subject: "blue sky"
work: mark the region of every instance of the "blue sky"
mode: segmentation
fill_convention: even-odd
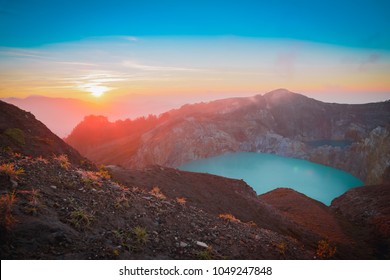
[[[39,95],[87,99],[96,98],[107,99],[136,94],[161,95],[213,96],[220,98],[227,96],[247,96],[270,91],[279,88],[286,88],[324,101],[350,103],[361,103],[390,99],[390,0],[329,0],[325,1],[291,0],[234,0],[108,0],[0,0],[0,97]]]
[[[390,49],[390,1],[376,0],[341,0],[314,1],[300,0],[296,1],[226,0],[197,0],[193,1],[167,0],[112,0],[108,1],[94,0],[0,0],[0,46],[17,47],[29,47],[61,42],[74,41],[90,37],[122,35],[133,36],[199,36],[232,35],[248,37],[294,39],[361,48]]]

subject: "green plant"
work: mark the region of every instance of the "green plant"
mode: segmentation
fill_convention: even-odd
[[[156,197],[160,199],[165,199],[166,197],[161,191],[159,187],[155,186],[155,188],[154,186],[150,192],[150,194],[151,194]]]
[[[10,179],[18,180],[20,175],[24,174],[24,169],[22,168],[16,169],[14,163],[5,163],[1,165],[0,166],[0,172],[2,172],[6,174],[12,178]]]
[[[70,168],[71,164],[69,160],[67,155],[65,154],[61,154],[59,155],[54,155],[53,158],[54,160],[58,161],[62,168],[66,169],[67,171]]]
[[[12,208],[17,199],[16,196],[15,192],[10,192],[12,193],[7,193],[0,196],[0,220],[1,226],[7,229],[9,229],[16,221],[16,220],[12,214]]]
[[[143,245],[147,243],[149,236],[145,228],[138,226],[132,230],[132,234],[133,233],[135,238],[135,242],[139,245]]]
[[[319,258],[324,259],[328,259],[334,256],[337,250],[336,246],[331,245],[329,241],[327,240],[321,240],[317,242],[316,256]]]
[[[21,129],[17,128],[9,128],[5,130],[4,133],[6,135],[12,139],[20,145],[25,145],[25,140],[24,133]]]
[[[76,228],[79,229],[83,229],[90,226],[90,225],[94,218],[93,214],[88,213],[86,210],[80,208],[80,209],[75,210],[70,213],[70,217],[69,220],[72,225]]]
[[[197,255],[198,259],[203,260],[213,260],[214,258],[213,251],[212,253],[212,248],[210,247],[207,248],[197,253]]]

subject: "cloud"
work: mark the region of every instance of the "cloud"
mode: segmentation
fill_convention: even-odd
[[[147,71],[202,71],[202,69],[190,68],[176,67],[166,66],[146,65],[135,63],[131,61],[123,61],[122,65],[128,68],[132,68]]]
[[[44,59],[48,58],[41,52],[36,51],[28,49],[12,48],[1,47],[0,50],[0,55],[6,56],[17,57],[29,57],[34,58]]]
[[[134,41],[132,42],[137,41],[138,41],[138,38],[134,36],[123,36],[124,39],[128,41]]]

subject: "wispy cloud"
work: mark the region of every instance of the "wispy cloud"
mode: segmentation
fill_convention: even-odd
[[[128,68],[139,69],[139,70],[148,71],[203,71],[203,69],[192,68],[180,67],[165,66],[155,65],[146,65],[140,64],[130,61],[124,61],[123,60],[122,65]]]
[[[42,52],[36,51],[30,49],[12,48],[0,47],[0,56],[10,57],[8,56],[15,57],[26,57],[43,59],[47,59],[48,57],[44,54]]]

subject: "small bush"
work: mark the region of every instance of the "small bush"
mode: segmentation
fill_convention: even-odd
[[[36,162],[40,162],[46,164],[50,163],[49,162],[49,161],[41,156],[37,157],[35,159]]]
[[[20,191],[18,191],[18,194],[23,194],[28,195],[27,201],[28,200],[27,204],[24,210],[25,210],[26,213],[31,214],[33,215],[38,213],[38,211],[42,208],[42,204],[40,200],[39,190],[33,189],[30,191],[26,190]]]
[[[316,256],[319,258],[324,259],[329,259],[334,256],[337,250],[336,246],[331,245],[329,241],[327,240],[319,240],[317,244]]]
[[[166,197],[161,191],[159,187],[155,186],[150,192],[150,194],[151,194],[156,197],[160,199],[166,199]]]
[[[24,174],[24,169],[22,168],[16,169],[14,163],[5,163],[1,165],[0,166],[0,172],[4,173],[11,177],[11,179],[18,180],[20,175]]]
[[[287,246],[285,242],[283,240],[282,242],[275,244],[275,246],[277,250],[280,254],[284,256],[286,251]]]
[[[23,146],[24,144],[25,146],[25,138],[24,133],[21,129],[17,128],[9,128],[5,130],[4,134],[11,138],[12,139],[18,144]]]
[[[54,160],[58,161],[62,168],[66,169],[67,170],[71,167],[71,163],[70,163],[67,155],[66,154],[62,154],[60,155],[54,155],[53,158]]]
[[[14,204],[16,201],[16,196],[15,192],[11,192],[13,193],[7,193],[0,196],[0,220],[1,226],[7,229],[9,229],[16,221],[12,214],[12,208]]]
[[[147,243],[149,237],[147,232],[145,228],[138,226],[132,230],[133,235],[134,233],[136,243],[139,245],[143,245]]]
[[[80,229],[84,229],[90,226],[90,225],[94,218],[94,216],[83,209],[78,209],[71,212],[69,220],[70,222],[75,228]]]
[[[101,165],[98,172],[97,172],[101,178],[109,180],[107,179],[111,179],[111,176],[109,172],[105,167],[104,165]]]
[[[212,249],[213,248],[209,247],[203,250],[198,252],[197,255],[198,259],[203,260],[212,260],[214,259],[214,255],[212,251]]]
[[[121,208],[123,207],[127,208],[130,207],[129,201],[125,194],[123,193],[122,192],[121,196],[116,199],[115,207],[117,208]]]
[[[251,227],[257,227],[257,224],[255,222],[251,221],[250,221],[245,224]]]
[[[185,197],[180,197],[176,198],[177,203],[178,203],[183,206],[186,204],[187,200]]]
[[[229,222],[237,222],[237,223],[241,222],[240,220],[235,217],[231,214],[226,213],[224,214],[220,214],[219,217],[220,218]]]

